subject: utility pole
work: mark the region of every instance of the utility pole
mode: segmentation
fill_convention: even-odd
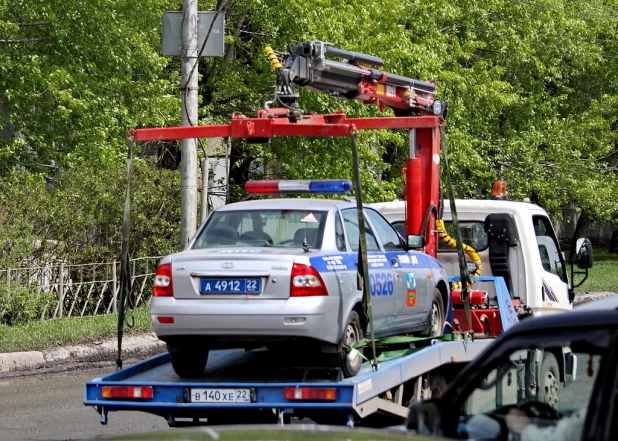
[[[198,113],[198,71],[197,67],[198,59],[198,41],[197,34],[198,4],[197,0],[183,0],[182,39],[182,53],[181,57],[182,71],[182,98],[181,102],[182,126],[196,126]],[[184,249],[196,231],[197,205],[197,139],[184,139],[182,143],[181,156],[181,249]]]

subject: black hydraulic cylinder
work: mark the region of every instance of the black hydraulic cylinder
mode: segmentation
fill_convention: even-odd
[[[346,59],[350,62],[359,62],[369,64],[376,66],[383,66],[384,62],[381,58],[374,56],[335,48],[328,46],[324,46],[325,53],[331,55]]]

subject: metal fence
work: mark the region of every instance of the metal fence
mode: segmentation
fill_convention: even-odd
[[[120,286],[120,262],[114,261],[107,263],[99,263],[76,265],[69,265],[62,262],[35,267],[0,269],[0,284],[3,288],[0,295],[7,296],[16,295],[17,292],[27,290],[29,294],[48,299],[40,314],[40,319],[67,317],[101,315],[117,311]],[[130,260],[130,269],[132,293],[131,305],[135,307],[147,305],[152,292],[154,276],[160,256],[158,257],[143,257]]]

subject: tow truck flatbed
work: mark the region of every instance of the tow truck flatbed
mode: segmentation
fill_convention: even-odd
[[[165,417],[170,426],[185,424],[210,424],[264,422],[283,422],[287,417],[294,416],[334,420],[353,426],[355,421],[376,414],[405,418],[409,409],[403,401],[403,388],[406,384],[419,394],[423,375],[442,366],[469,362],[481,353],[494,339],[469,340],[437,342],[412,354],[383,361],[375,371],[367,361],[356,376],[339,380],[326,370],[299,368],[279,363],[275,364],[271,353],[265,350],[228,350],[212,351],[206,371],[202,377],[187,380],[175,375],[167,352],[149,358],[86,383],[84,405],[95,407],[101,416],[101,423],[107,424],[109,412],[124,410],[142,411]],[[203,400],[203,393],[210,394],[212,402],[196,402],[198,398]],[[111,398],[118,393],[140,398]],[[312,393],[318,393],[318,399],[305,398]]]

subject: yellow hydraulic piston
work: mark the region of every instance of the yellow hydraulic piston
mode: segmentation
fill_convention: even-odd
[[[443,219],[436,219],[435,221],[436,229],[441,240],[444,243],[451,248],[456,248],[457,244],[456,240],[449,235],[446,230]],[[469,258],[478,266],[475,272],[471,274],[471,277],[477,277],[481,275],[482,268],[482,264],[480,256],[472,247],[464,243],[462,243],[464,251]],[[453,289],[461,289],[461,282],[454,282],[453,285]],[[467,286],[471,286],[472,283]]]

